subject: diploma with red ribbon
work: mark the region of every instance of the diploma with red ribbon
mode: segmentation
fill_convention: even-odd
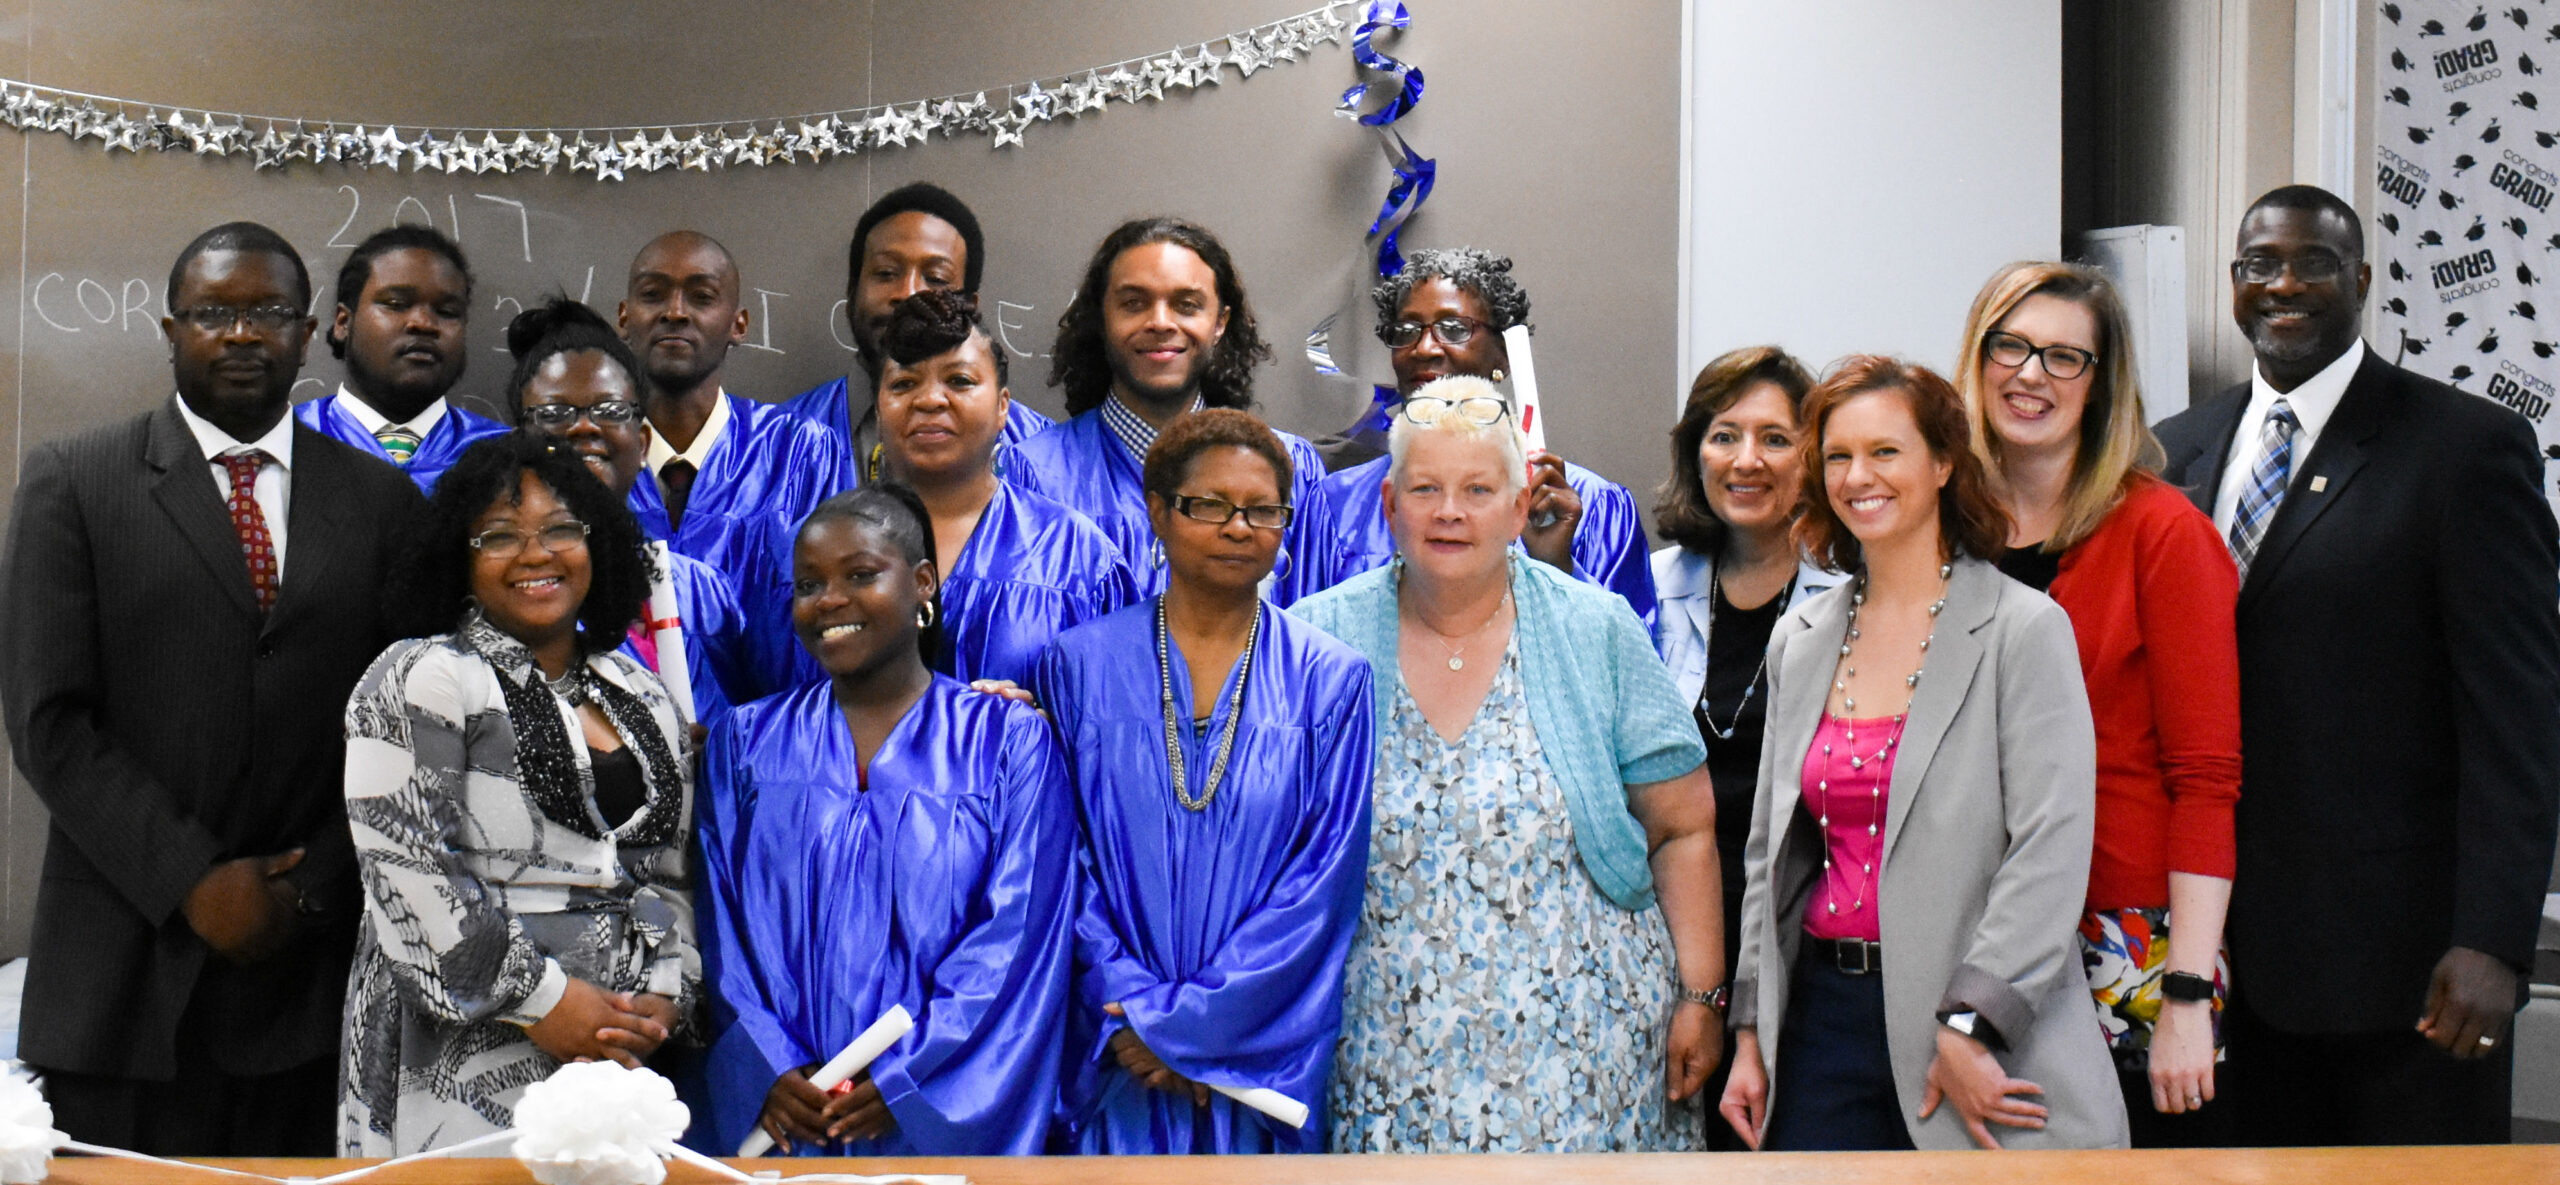
[[[698,721],[690,679],[689,665],[682,637],[682,619],[673,584],[673,565],[667,542],[650,541],[654,572],[647,604],[646,629],[654,645],[659,676],[686,723]]]

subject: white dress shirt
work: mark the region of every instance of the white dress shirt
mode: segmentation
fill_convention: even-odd
[[[366,432],[378,438],[386,428],[397,427],[410,433],[422,441],[441,423],[449,408],[445,397],[439,397],[408,421],[395,423],[384,416],[342,383],[338,388],[339,403],[356,419]]]
[[[692,463],[698,478],[709,469],[710,461],[732,415],[725,391],[721,389],[717,394],[713,408],[688,448],[679,452],[672,447],[663,433],[652,432],[648,449],[648,467],[654,477],[672,460],[683,459]]]
[[[255,480],[251,497],[258,504],[273,546],[279,591],[284,578],[287,555],[287,527],[291,494],[291,475],[294,420],[288,409],[260,439],[243,443],[196,414],[182,397],[174,397],[181,418],[198,443],[212,471],[218,493],[227,501],[233,494],[229,471],[218,458],[254,449],[263,451],[269,456]]]
[[[2327,421],[2332,417],[2365,356],[2366,348],[2359,338],[2339,358],[2289,392],[2277,392],[2267,383],[2262,370],[2253,365],[2251,397],[2234,433],[2213,507],[2213,522],[2227,540],[2236,516],[2240,498],[2259,459],[2267,414],[2276,400],[2285,399],[2299,422],[2292,445],[2291,476],[2299,477]]]

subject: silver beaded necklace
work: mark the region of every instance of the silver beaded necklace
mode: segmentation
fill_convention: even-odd
[[[1241,714],[1240,709],[1258,645],[1261,611],[1257,605],[1249,630],[1244,652],[1227,705],[1227,716],[1203,792],[1196,800],[1188,791],[1187,776],[1180,740],[1169,644],[1169,629],[1163,596],[1156,603],[1155,630],[1160,676],[1161,705],[1169,776],[1179,804],[1193,813],[1205,810],[1216,797],[1229,762]]]
[[[1842,693],[1844,714],[1841,718],[1851,771],[1862,771],[1867,763],[1883,761],[1892,754],[1902,738],[1909,713],[1909,701],[1891,720],[1891,733],[1874,754],[1862,756],[1858,753],[1854,722],[1855,700],[1846,693],[1846,682],[1857,673],[1852,665],[1854,644],[1861,635],[1856,622],[1865,598],[1868,578],[1862,573],[1852,590],[1851,605],[1840,653],[1840,672],[1833,687]],[[1951,580],[1952,564],[1941,564],[1941,595],[1928,608],[1930,628],[1921,645],[1921,665],[1904,680],[1914,697],[1946,598],[1947,584]],[[1832,744],[1823,744],[1823,773],[1817,780],[1817,826],[1827,834],[1832,800],[1827,784],[1834,772]],[[1852,882],[1855,892],[1849,912],[1859,912],[1878,878],[1875,864],[1864,863],[1861,880]],[[1885,779],[1879,776],[1871,781],[1870,793],[1872,806],[1867,831],[1870,837],[1878,835]],[[1834,866],[1828,839],[1824,846],[1823,875],[1828,879]],[[1832,916],[1841,912],[1835,897],[1825,905]]]

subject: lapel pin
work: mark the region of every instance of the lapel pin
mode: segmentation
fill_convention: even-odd
[[[2313,493],[2324,492],[2329,480],[2325,475],[2316,475],[2310,481],[2309,490]]]

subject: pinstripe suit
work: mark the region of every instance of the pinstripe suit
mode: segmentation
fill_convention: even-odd
[[[117,1079],[167,1082],[179,1072],[182,1020],[193,1055],[234,1076],[272,1075],[334,1054],[357,915],[355,865],[342,802],[342,715],[350,689],[388,639],[378,601],[385,566],[421,499],[400,472],[306,428],[295,428],[290,562],[272,612],[261,617],[217,481],[172,401],[152,412],[42,445],[27,456],[0,566],[0,695],[17,763],[51,813],[24,1005],[23,1058],[44,1069]],[[211,957],[180,911],[189,891],[215,862],[299,847],[308,855],[290,875],[316,913],[279,955],[245,967]]]

